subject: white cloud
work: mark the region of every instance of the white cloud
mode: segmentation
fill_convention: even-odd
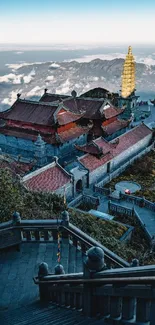
[[[50,67],[55,68],[59,68],[60,66],[60,65],[54,62],[50,65]]]
[[[13,53],[19,55],[25,53],[21,51],[16,51],[18,52]]]
[[[11,93],[10,93],[8,98],[4,98],[2,102],[1,101],[2,104],[11,106],[16,100],[17,98],[17,93],[18,93],[22,92],[22,88],[21,90],[11,91]]]
[[[7,67],[11,69],[13,70],[11,71],[15,71],[19,69],[20,68],[27,66],[36,65],[34,64],[38,65],[36,64],[40,65],[45,63],[47,62],[38,62],[28,63],[24,62],[22,63],[8,64],[6,64]]]
[[[23,75],[22,74],[18,75],[16,75],[12,73],[2,76],[0,76],[0,83],[4,83],[17,84],[21,84],[22,79]]]
[[[54,76],[52,74],[50,77],[49,75],[46,79],[46,81],[53,81],[54,80]]]
[[[21,74],[17,75],[12,73],[2,76],[0,76],[0,83],[16,84],[20,84],[24,83],[26,84],[30,83],[33,79],[35,75],[35,73],[34,69],[27,75]]]
[[[56,88],[56,93],[58,93],[65,94],[70,93],[71,85],[70,81],[69,80],[68,78],[57,90]]]
[[[125,58],[126,54],[120,53],[103,54],[102,54],[98,53],[100,54],[92,55],[88,55],[84,56],[81,58],[74,58],[70,60],[65,60],[69,62],[74,61],[76,61],[80,63],[83,62],[89,62],[96,59],[107,60],[112,60],[118,58]]]
[[[26,94],[26,97],[41,96],[43,92],[43,89],[41,87],[37,86],[35,87]]]

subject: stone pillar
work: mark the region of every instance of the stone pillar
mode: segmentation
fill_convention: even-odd
[[[48,281],[47,283],[42,283],[41,285],[41,281],[45,279],[43,278],[49,274],[48,264],[44,262],[39,265],[38,278],[40,282],[39,284],[39,288],[40,300],[43,301],[49,301],[50,299],[50,295],[48,291]]]
[[[19,244],[15,245],[17,251],[20,251],[20,244],[22,241],[22,236],[20,227],[15,227],[15,229],[13,231],[16,238],[18,238],[18,240]],[[15,226],[20,226],[21,222],[21,218],[20,213],[15,211],[12,216],[12,225]]]
[[[131,267],[138,267],[139,265],[139,260],[135,258],[136,259],[133,259],[131,263]]]
[[[137,302],[136,315],[136,323],[137,325],[140,324],[147,324],[145,323],[149,322],[150,318],[150,305],[151,303],[149,299],[143,298],[137,298]]]
[[[46,143],[45,143],[40,135],[40,133],[37,138],[37,141],[35,143],[35,152],[34,157],[36,158],[37,162],[37,166],[40,167],[44,166],[47,162],[46,149]]]
[[[84,259],[83,268],[83,277],[87,279],[92,278],[92,275],[97,272],[104,270],[104,268],[106,268],[104,261],[104,251],[99,247],[92,247],[87,251],[85,261]],[[83,295],[83,312],[85,316],[90,317],[96,316],[98,307],[97,304],[97,299],[98,298],[93,295],[94,287],[93,283],[91,284],[88,283],[84,284]]]
[[[12,219],[13,226],[14,225],[20,225],[21,221],[21,218],[20,213],[15,211],[13,214]]]

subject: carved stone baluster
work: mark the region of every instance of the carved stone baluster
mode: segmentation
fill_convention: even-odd
[[[27,241],[31,241],[32,239],[31,235],[31,231],[29,230],[25,230],[26,238]]]
[[[57,229],[52,229],[52,231],[53,241],[57,241],[58,236],[58,232]]]
[[[81,243],[81,249],[84,254],[87,250],[87,248],[85,244],[83,243]]]
[[[155,323],[155,298],[153,298],[152,300],[151,298],[151,302],[150,315],[150,325],[154,325]],[[154,294],[155,296],[155,293]]]
[[[110,297],[108,296],[103,296],[101,301],[100,302],[100,314],[104,317],[109,317],[110,313]]]
[[[77,249],[77,240],[73,235],[73,244]]]
[[[70,298],[69,296],[70,302],[70,306],[72,309],[75,308],[75,293],[71,291],[70,294]],[[70,287],[72,287],[71,285]]]
[[[49,235],[48,230],[44,230],[44,241],[48,241],[49,239]]]
[[[134,317],[136,305],[136,300],[135,298],[127,297],[123,297],[122,304],[122,318],[123,322],[131,320],[130,321],[134,318]]]
[[[35,239],[36,241],[40,241],[40,235],[39,230],[35,230],[34,233]]]
[[[70,293],[66,290],[66,292],[65,292],[65,305],[66,307],[70,307]],[[68,285],[67,286],[68,287]],[[66,289],[67,289],[67,288]]]
[[[150,319],[150,311],[151,301],[149,299],[143,298],[137,298],[137,302],[136,315],[136,322],[142,324],[143,324],[147,323]]]
[[[121,297],[116,297],[112,296],[111,298],[110,296],[110,319],[115,320],[120,319],[121,315],[122,305],[122,301]]]

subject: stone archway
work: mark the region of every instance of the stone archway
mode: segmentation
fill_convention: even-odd
[[[83,188],[82,180],[80,179],[79,179],[76,184],[76,192],[81,192]]]

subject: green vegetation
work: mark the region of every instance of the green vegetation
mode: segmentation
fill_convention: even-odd
[[[0,223],[11,219],[14,211],[19,211],[21,215],[22,219],[44,219],[55,218],[59,216],[64,207],[63,199],[55,194],[45,193],[32,193],[27,191],[20,183],[18,177],[13,174],[8,168],[0,169]],[[119,240],[126,230],[125,226],[116,224],[112,221],[104,221],[83,213],[77,212],[72,209],[69,210],[70,216],[70,221],[86,233],[126,260],[130,261],[135,257],[140,259],[141,264],[155,264],[155,259],[149,254],[149,247],[143,231],[137,222],[134,218],[128,218],[127,216],[121,217],[116,217],[116,220],[135,226],[135,229],[131,243],[121,243]]]
[[[134,229],[131,241],[126,243],[123,243],[119,241],[120,238],[127,229],[124,225],[117,225],[112,221],[104,221],[100,219],[96,220],[95,216],[91,216],[88,214],[80,213],[71,209],[69,210],[70,216],[70,221],[80,229],[117,254],[129,262],[131,262],[133,258],[138,258],[141,265],[151,264],[155,264],[155,257],[150,254],[150,250],[148,241],[143,230],[140,226],[136,218],[134,217],[129,217],[125,215],[120,217],[115,216],[115,221],[119,221],[122,223],[128,224],[134,227]]]
[[[84,202],[80,203],[77,207],[79,209],[83,210],[84,211],[88,211],[92,209],[96,209],[96,205],[91,202]]]
[[[124,181],[134,181],[140,184],[141,186],[141,190],[136,192],[135,195],[139,196],[143,196],[147,199],[153,202],[155,202],[155,152],[151,151],[150,153],[143,157],[139,159],[123,173],[119,176],[111,181],[110,183],[106,185],[106,187],[114,189],[116,183],[123,180]]]
[[[54,218],[60,214],[64,207],[63,199],[55,194],[47,193],[41,193],[37,192],[37,193],[28,192],[20,183],[19,178],[12,173],[8,168],[3,168],[5,169],[0,169],[0,185],[1,183],[0,190],[0,222],[2,222],[10,220],[14,211],[20,212],[22,219],[43,219]]]

